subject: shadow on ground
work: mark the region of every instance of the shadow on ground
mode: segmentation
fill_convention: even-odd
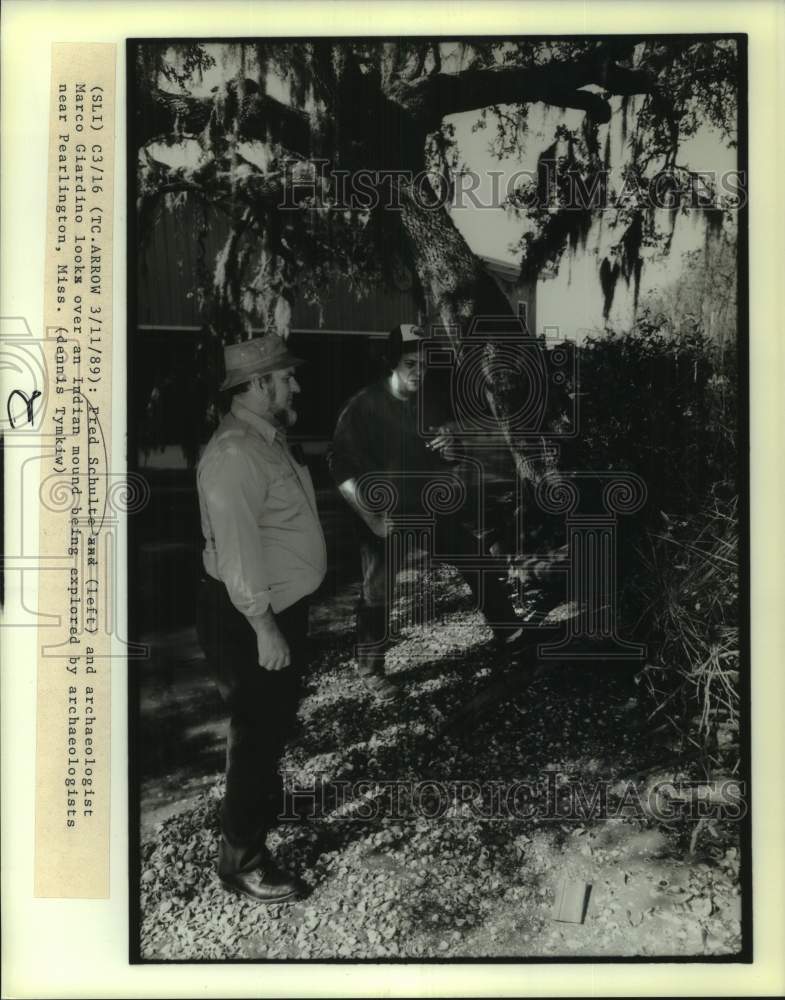
[[[436,620],[408,630],[388,656],[388,669],[405,687],[405,697],[390,705],[374,703],[357,678],[350,625],[357,587],[348,586],[315,607],[312,622],[320,656],[305,685],[298,727],[281,764],[298,813],[310,816],[281,824],[269,841],[281,864],[302,874],[311,889],[307,899],[288,907],[265,907],[224,893],[214,874],[222,769],[223,713],[191,630],[159,638],[140,676],[142,812],[141,951],[142,958],[402,959],[733,955],[740,949],[739,855],[735,828],[709,830],[689,855],[690,830],[656,824],[624,791],[640,789],[639,776],[656,764],[660,750],[636,737],[636,696],[629,671],[602,662],[551,668],[460,732],[445,736],[444,723],[504,670],[534,671],[534,656],[508,663],[500,657],[481,618],[455,597],[460,589],[445,576]],[[587,884],[590,899],[583,924],[554,921],[554,907],[565,884]],[[602,817],[584,808],[598,791],[604,789],[606,808]]]

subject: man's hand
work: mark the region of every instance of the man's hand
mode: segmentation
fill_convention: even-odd
[[[387,513],[374,513],[370,511],[360,502],[357,491],[357,479],[349,479],[339,485],[339,490],[350,505],[375,535],[383,539],[389,536],[393,529],[393,523]]]
[[[438,452],[441,458],[447,461],[455,461],[457,458],[457,444],[454,425],[450,424],[445,424],[438,427],[428,427],[429,433],[433,433],[435,436],[428,441],[427,446],[430,450]]]
[[[279,671],[289,666],[291,661],[290,652],[288,644],[278,627],[272,612],[268,610],[263,614],[251,620],[257,637],[258,665],[267,671]]]

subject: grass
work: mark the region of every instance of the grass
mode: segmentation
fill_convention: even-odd
[[[664,517],[664,530],[648,534],[649,553],[642,554],[645,582],[642,589],[647,600],[647,627],[658,651],[654,660],[638,676],[652,704],[649,719],[654,724],[664,720],[684,741],[702,750],[706,771],[737,771],[739,764],[740,670],[739,614],[738,497],[723,498],[716,490],[714,498],[698,514],[677,522]]]

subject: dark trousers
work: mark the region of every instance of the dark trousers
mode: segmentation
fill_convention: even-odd
[[[363,529],[360,539],[362,578],[361,596],[357,611],[358,664],[361,674],[377,673],[383,664],[385,647],[389,634],[389,617],[394,595],[394,584],[392,569],[387,565],[388,542]],[[516,626],[517,619],[506,583],[496,574],[470,570],[462,574],[471,591],[477,606],[497,634],[503,634]],[[439,556],[434,561],[450,563],[450,555],[458,556],[475,553],[476,545],[471,523],[457,518],[441,518],[437,524],[437,537]]]
[[[197,633],[213,676],[229,711],[226,757],[226,791],[221,810],[222,843],[219,858],[219,873],[223,875],[254,869],[263,857],[265,837],[282,807],[282,785],[278,764],[287,739],[294,726],[302,675],[308,658],[308,602],[304,599],[274,616],[291,650],[291,666],[279,671],[269,671],[259,666],[256,635],[248,620],[234,607],[223,584],[208,577],[201,582],[198,605]]]

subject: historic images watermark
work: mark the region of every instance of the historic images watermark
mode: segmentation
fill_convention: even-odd
[[[466,778],[450,780],[424,779],[382,780],[358,777],[350,781],[317,774],[306,784],[291,774],[286,775],[289,790],[278,818],[282,820],[304,818],[337,821],[481,820],[507,822],[517,820],[576,822],[619,820],[652,820],[664,824],[705,820],[740,821],[746,816],[748,807],[745,782],[730,778],[710,782],[682,781],[672,778],[642,784],[631,781],[579,781],[561,770],[546,770],[531,780],[504,782]]]
[[[287,210],[315,209],[346,212],[403,211],[403,191],[423,210],[515,208],[521,210],[560,210],[589,211],[647,209],[687,210],[698,209],[741,210],[747,203],[747,178],[744,171],[689,170],[675,166],[661,169],[650,175],[628,170],[595,169],[588,175],[565,168],[556,157],[541,160],[536,169],[484,170],[481,174],[465,167],[448,179],[433,170],[335,170],[325,159],[283,161],[283,192],[277,208]]]

